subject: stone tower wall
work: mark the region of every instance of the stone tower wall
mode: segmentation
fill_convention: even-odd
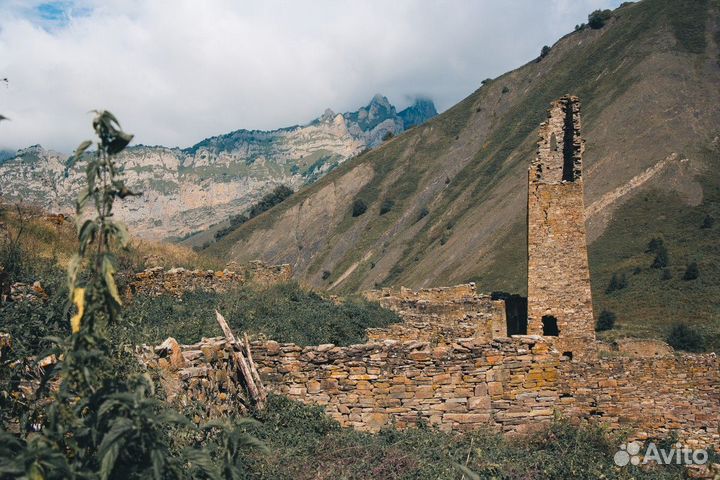
[[[543,317],[555,317],[559,331],[560,348],[576,349],[582,344],[595,339],[587,251],[583,194],[582,163],[583,142],[580,136],[580,106],[577,97],[565,96],[553,103],[549,112],[547,121],[541,124],[537,155],[529,170],[528,219],[528,334],[543,335]]]

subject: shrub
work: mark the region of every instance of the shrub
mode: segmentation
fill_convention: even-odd
[[[645,252],[648,253],[657,253],[658,249],[664,245],[663,239],[659,238],[654,238],[652,239],[651,239],[646,248]]]
[[[687,265],[687,267],[683,277],[684,280],[688,281],[697,279],[699,276],[699,271],[698,266],[696,262],[692,262]]]
[[[257,202],[251,205],[245,213],[233,215],[229,217],[229,226],[223,228],[214,233],[214,238],[218,240],[226,236],[246,222],[275,206],[282,202],[293,194],[294,192],[291,188],[284,185],[280,185],[264,196]]]
[[[626,274],[623,273],[619,276],[614,272],[606,289],[606,294],[609,294],[615,291],[620,290],[626,288],[628,284]]]
[[[394,206],[394,201],[389,199],[385,199],[381,205],[380,211],[380,215],[383,215],[391,211]]]
[[[658,247],[656,255],[651,267],[656,269],[663,268],[667,267],[669,263],[669,256],[666,248],[662,245]]]
[[[452,230],[444,230],[442,234],[440,240],[440,245],[445,245],[450,238],[452,232],[450,231]]]
[[[503,86],[501,93],[504,94],[508,93],[509,91],[510,93],[510,88],[506,86]]]
[[[2,287],[6,282],[8,286],[11,284],[22,279],[26,269],[26,266],[23,260],[22,240],[28,218],[22,210],[20,206],[16,204],[16,216],[18,223],[17,230],[14,235],[9,231],[6,232],[0,243],[0,296],[4,290]],[[0,213],[0,218],[5,215],[4,211]]]
[[[365,213],[367,209],[367,205],[364,200],[360,199],[356,199],[353,203],[352,208],[352,217],[357,217]]]
[[[391,139],[395,136],[394,135],[392,131],[388,131],[383,135],[382,140],[383,142]]]
[[[419,213],[416,221],[418,221],[422,219],[429,214],[429,210],[427,208],[423,207],[420,211]]]
[[[599,332],[602,331],[606,331],[610,330],[614,327],[616,319],[616,315],[613,311],[603,310],[600,314],[596,323],[595,330]]]
[[[712,216],[708,215],[706,215],[701,226],[702,229],[708,229],[712,228],[715,222],[715,220]]]
[[[327,270],[324,270],[322,273],[322,280],[326,280],[331,277],[331,272]]]
[[[605,10],[596,10],[589,14],[588,19],[588,25],[593,29],[599,29],[603,27],[606,23],[612,16],[612,11],[607,9]]]
[[[684,323],[677,323],[671,329],[667,337],[667,343],[675,349],[692,352],[701,352],[704,348],[704,338],[700,333],[691,327]]]
[[[546,45],[542,47],[540,55],[540,58],[543,58],[547,56],[551,50],[552,49],[548,46]]]
[[[662,270],[661,279],[662,280],[664,281],[672,279],[673,276],[671,270],[667,268],[666,268]]]

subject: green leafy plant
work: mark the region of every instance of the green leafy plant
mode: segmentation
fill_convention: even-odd
[[[588,25],[593,29],[599,29],[603,27],[606,23],[612,16],[612,11],[608,9],[604,10],[596,10],[589,14],[588,19]]]
[[[352,217],[357,217],[365,213],[367,209],[367,205],[363,199],[357,199],[353,202],[352,209]]]
[[[609,294],[615,291],[620,290],[626,288],[628,284],[627,277],[625,273],[618,275],[617,273],[613,273],[610,281],[605,291],[606,294]]]
[[[696,262],[692,262],[687,265],[687,266],[686,270],[682,279],[688,281],[697,279],[699,276],[699,270],[698,266]]]
[[[714,225],[715,221],[714,217],[710,216],[711,215],[706,215],[701,226],[702,229],[711,229]]]
[[[682,350],[692,352],[700,352],[704,350],[705,341],[701,333],[684,323],[677,323],[671,329],[667,337],[667,343],[674,348],[678,350]]]
[[[667,250],[664,245],[660,245],[656,251],[656,255],[650,267],[658,269],[667,267],[669,264],[669,255]]]
[[[132,374],[126,367],[138,364],[129,358],[118,364],[117,360],[129,354],[114,349],[107,336],[107,327],[119,323],[122,303],[115,280],[115,248],[127,248],[129,233],[124,225],[113,220],[112,209],[115,201],[133,194],[122,181],[114,156],[127,146],[133,136],[122,131],[116,118],[106,110],[98,113],[92,123],[98,138],[96,153],[85,154],[93,142],[85,140],[76,151],[71,162],[86,160],[86,187],[79,195],[76,208],[78,223],[78,251],[68,266],[68,286],[75,313],[70,320],[71,334],[66,339],[55,338],[56,347],[51,351],[55,364],[49,368],[37,394],[44,394],[43,385],[56,384],[47,407],[31,413],[23,430],[29,434],[16,436],[0,431],[0,475],[37,479],[56,478],[145,479],[186,478],[190,464],[195,468],[194,478],[222,478],[213,466],[212,455],[220,456],[227,443],[217,447],[218,452],[203,448],[174,449],[171,432],[178,428],[195,429],[193,424],[155,398],[152,380],[145,374]],[[94,213],[85,212],[89,202],[93,203]]]
[[[596,323],[595,330],[599,332],[611,330],[614,326],[617,318],[615,313],[607,310],[603,310],[600,314]]]

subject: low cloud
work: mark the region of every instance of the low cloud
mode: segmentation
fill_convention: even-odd
[[[417,94],[432,98],[441,112],[474,91],[483,79],[496,76],[536,57],[544,44],[550,45],[595,9],[616,7],[618,0],[515,0],[339,1],[331,0],[239,2],[231,0],[194,1],[190,0],[87,0],[44,2],[6,0],[0,4],[0,78],[8,77],[8,84],[0,83],[0,112],[13,120],[0,123],[0,148],[19,148],[38,143],[66,152],[91,135],[88,110],[104,107],[114,112],[139,143],[187,146],[209,136],[237,129],[270,129],[309,121],[328,107],[336,111],[354,110],[380,91],[401,109]]]

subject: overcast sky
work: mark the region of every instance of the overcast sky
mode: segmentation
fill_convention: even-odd
[[[329,107],[338,112],[356,110],[379,91],[400,109],[408,105],[416,94],[431,97],[442,112],[475,90],[484,78],[497,76],[536,57],[544,44],[551,45],[597,8],[615,8],[621,0],[306,0],[279,1],[195,0],[73,0],[46,2],[27,0],[0,0],[0,77],[9,81],[0,83],[0,113],[12,119],[0,124],[0,148],[16,149],[35,144],[66,152],[91,135],[89,110],[104,108],[116,114],[127,131],[135,134],[136,143],[187,147],[206,137],[239,129],[270,129],[308,122]]]

